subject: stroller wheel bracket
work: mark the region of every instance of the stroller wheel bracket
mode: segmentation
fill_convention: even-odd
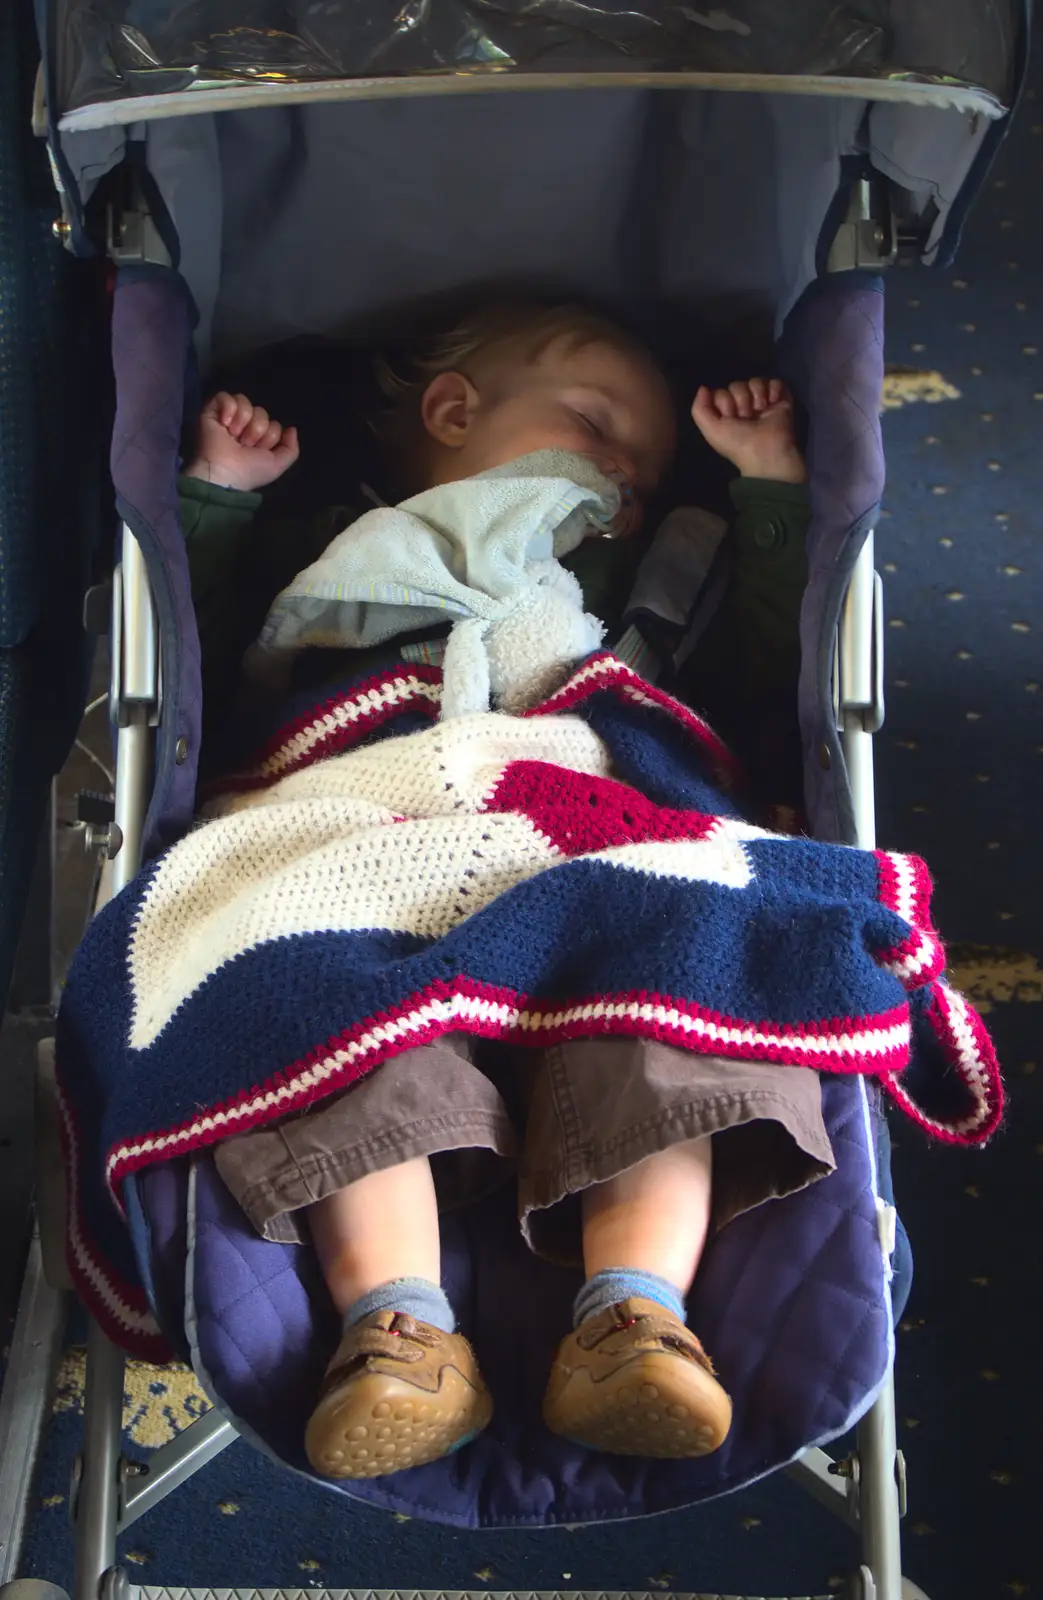
[[[99,1588],[99,1600],[132,1600],[134,1589],[130,1582],[126,1571],[121,1567],[115,1566],[108,1569],[103,1576]]]
[[[165,1445],[156,1450],[146,1463],[122,1459],[117,1529],[121,1533],[239,1438],[238,1431],[214,1408],[205,1413]]]

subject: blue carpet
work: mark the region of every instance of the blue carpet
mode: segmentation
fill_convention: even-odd
[[[982,1154],[930,1150],[903,1128],[894,1160],[897,1197],[916,1252],[918,1275],[898,1343],[899,1430],[910,1468],[910,1511],[905,1527],[905,1570],[936,1600],[1005,1600],[1042,1592],[1036,1521],[1041,1497],[1039,1331],[1043,1323],[1043,1069],[1038,1070],[1042,946],[1039,830],[1043,809],[1041,457],[1043,447],[1043,218],[1039,211],[1043,150],[1040,101],[1031,92],[972,221],[954,274],[895,269],[889,285],[889,361],[900,367],[940,374],[952,398],[900,405],[886,419],[890,480],[877,557],[887,585],[888,721],[878,743],[880,841],[927,855],[938,882],[937,916],[955,948],[957,976],[986,1005],[1011,1089],[1010,1127]],[[123,1549],[142,1583],[311,1586],[721,1589],[766,1594],[822,1592],[836,1587],[855,1556],[851,1535],[782,1479],[699,1511],[590,1530],[467,1536],[354,1508],[302,1486],[239,1443],[128,1534]],[[47,1444],[25,1571],[69,1585],[72,1566],[66,1495],[77,1429],[78,1374],[71,1356]],[[152,1445],[196,1407],[190,1386],[133,1373],[131,1438]],[[896,395],[924,392],[925,380],[907,375],[894,385]]]
[[[1038,840],[1043,808],[1043,547],[1040,542],[1041,445],[1043,441],[1043,221],[1037,208],[1043,162],[1043,61],[1038,50],[1029,95],[971,224],[955,271],[942,277],[912,270],[892,273],[888,303],[888,356],[894,364],[941,373],[960,397],[896,410],[885,421],[889,485],[876,558],[885,581],[888,715],[878,746],[878,826],[882,842],[925,855],[937,882],[936,909],[960,982],[985,1003],[1010,1093],[1008,1126],[984,1153],[932,1151],[902,1129],[894,1159],[895,1188],[917,1261],[917,1279],[898,1343],[899,1434],[910,1471],[911,1503],[905,1530],[906,1571],[934,1596],[973,1600],[1043,1593],[1038,1543],[1029,1533],[1043,1485],[1037,1441],[1043,1414],[1038,1332],[1043,1323],[1043,1270],[1038,1243],[1043,1219],[1043,1068],[1040,1058],[1043,854]]]

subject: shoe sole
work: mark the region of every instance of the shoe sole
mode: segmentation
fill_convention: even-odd
[[[613,1454],[658,1459],[692,1459],[712,1453],[723,1443],[731,1424],[731,1404],[724,1390],[705,1369],[671,1354],[647,1353],[596,1380],[586,1368],[575,1372],[553,1402],[544,1405],[544,1420],[551,1431],[587,1448]]]
[[[436,1460],[467,1443],[487,1426],[492,1414],[492,1401],[487,1391],[479,1391],[453,1368],[443,1369],[439,1391],[422,1390],[390,1374],[361,1372],[319,1402],[308,1424],[305,1441],[307,1457],[315,1471],[332,1479],[363,1479],[386,1475]]]

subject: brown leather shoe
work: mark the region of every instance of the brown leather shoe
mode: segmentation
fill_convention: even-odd
[[[712,1365],[697,1338],[671,1312],[651,1300],[629,1299],[584,1322],[563,1341],[555,1359],[543,1405],[544,1422],[554,1432],[589,1448],[615,1454],[664,1459],[692,1458],[711,1453],[722,1444],[730,1428],[732,1408],[728,1395],[714,1377]]]
[[[486,1427],[492,1415],[492,1400],[482,1380],[472,1348],[460,1334],[448,1334],[411,1316],[386,1310],[367,1317],[346,1332],[328,1368],[322,1394],[308,1424],[305,1441],[307,1457],[316,1472],[335,1479],[358,1479],[380,1476],[435,1460],[467,1442]]]

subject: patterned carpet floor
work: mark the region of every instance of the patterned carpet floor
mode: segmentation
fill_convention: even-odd
[[[1011,1090],[1009,1127],[980,1155],[931,1150],[904,1128],[895,1155],[895,1191],[916,1255],[917,1277],[897,1348],[900,1439],[909,1463],[910,1506],[905,1528],[905,1569],[934,1600],[1009,1600],[1043,1593],[1036,1526],[1043,1488],[1037,1443],[1043,1412],[1038,1339],[1043,1317],[1043,1072],[1040,1037],[1043,997],[1040,820],[1043,815],[1043,223],[1043,63],[1040,56],[1026,102],[971,221],[958,267],[952,274],[895,268],[888,287],[888,492],[876,551],[886,590],[888,719],[877,744],[880,842],[926,854],[938,882],[937,916],[953,945],[957,981],[987,1008]],[[707,1589],[771,1595],[832,1592],[855,1557],[848,1532],[781,1479],[699,1511],[588,1530],[473,1536],[348,1507],[284,1475],[239,1442],[127,1535],[122,1553],[139,1581],[157,1584],[481,1588]],[[72,1572],[67,1494],[82,1395],[83,1353],[72,1347],[65,1357],[26,1557],[26,1573],[69,1584]],[[132,1449],[152,1450],[206,1405],[190,1374],[130,1367],[125,1418]]]

